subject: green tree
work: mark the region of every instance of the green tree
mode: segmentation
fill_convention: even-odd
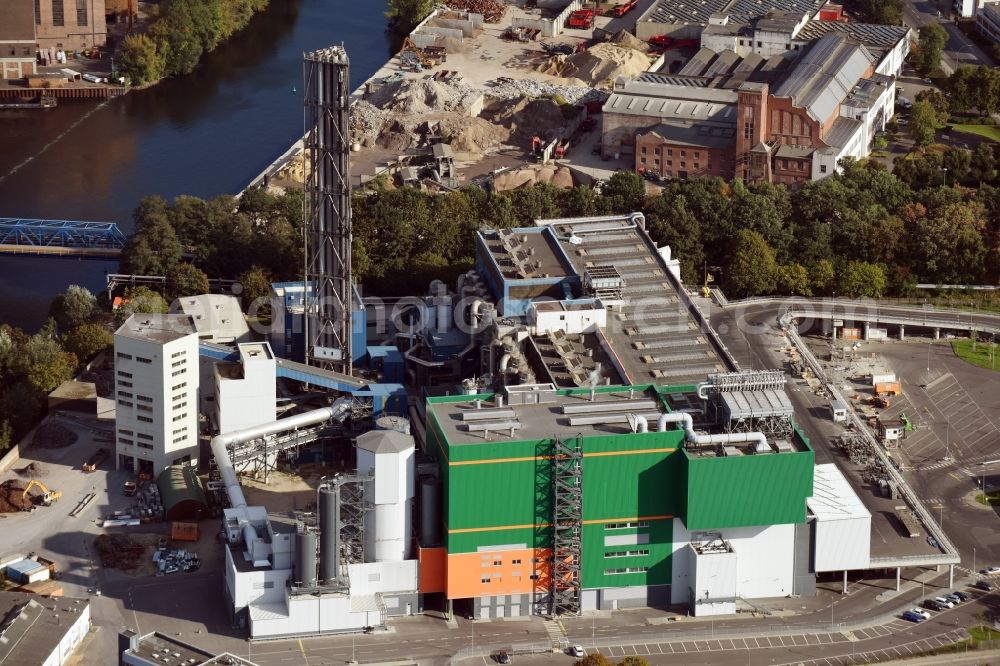
[[[937,23],[930,23],[920,27],[915,63],[917,70],[925,76],[940,66],[944,46],[947,41],[947,32]]]
[[[645,199],[645,180],[635,171],[620,170],[615,172],[609,179],[602,189],[602,193],[610,211],[621,214],[625,214],[642,210],[643,203]]]
[[[983,142],[978,145],[972,153],[970,169],[970,176],[974,179],[981,181],[988,180],[992,180],[996,164],[996,160],[992,142]]]
[[[171,300],[183,297],[209,293],[210,288],[207,275],[201,270],[189,262],[180,262],[167,276],[167,280],[165,288],[166,293]]]
[[[945,87],[948,92],[951,106],[955,111],[966,112],[976,106],[974,77],[976,68],[968,65],[962,65],[955,70],[945,83]]]
[[[17,441],[36,425],[43,412],[45,400],[45,394],[25,378],[21,378],[4,387],[0,397],[0,413],[5,415],[4,423],[8,423],[12,433],[12,440]]]
[[[166,313],[169,305],[159,293],[143,286],[126,288],[123,298],[123,303],[115,312],[116,325],[119,326],[127,320],[132,314],[145,313]]]
[[[34,388],[43,393],[49,393],[65,381],[71,378],[77,366],[77,359],[72,353],[65,351],[57,342],[43,331],[30,337],[23,349],[24,377]]]
[[[113,347],[114,341],[113,334],[102,325],[90,323],[84,323],[70,330],[62,339],[62,344],[65,350],[73,354],[81,364],[87,363],[100,352]]]
[[[702,244],[700,224],[688,207],[687,200],[683,195],[674,195],[665,190],[660,196],[651,197],[646,207],[647,228],[653,240],[659,244],[669,246],[674,257],[680,261],[682,281],[691,284],[699,284],[703,278],[702,271],[705,262]]]
[[[124,249],[122,256],[122,266],[125,272],[144,275],[168,275],[181,260],[183,249],[169,220],[167,203],[160,197],[145,197],[133,213],[136,230]]]
[[[987,225],[987,211],[980,202],[955,202],[927,211],[923,216],[918,208],[909,220],[908,235],[911,240],[910,254],[918,276],[924,281],[942,283],[974,283],[984,272],[987,248],[984,236]]]
[[[145,34],[140,33],[126,36],[119,51],[116,68],[134,84],[141,85],[154,82],[166,76],[166,65],[165,50],[156,40]]]
[[[638,656],[626,656],[620,663],[619,661],[619,666],[649,666],[647,661],[644,657]]]
[[[773,294],[775,290],[778,274],[778,267],[773,250],[758,232],[747,229],[741,229],[736,236],[735,250],[725,273],[726,295],[737,298]]]
[[[857,9],[867,23],[887,25],[900,25],[902,22],[902,0],[859,0],[856,4]]]
[[[972,155],[971,151],[961,148],[952,147],[944,154],[942,162],[942,168],[947,169],[948,179],[950,183],[957,183],[968,178],[971,169]]]
[[[915,97],[915,101],[920,102],[927,101],[935,111],[938,126],[944,125],[948,120],[950,116],[950,103],[943,93],[936,89],[926,89],[917,93]]]
[[[1000,74],[994,67],[980,66],[975,69],[972,79],[972,88],[977,109],[984,116],[996,113],[1000,107]]]
[[[244,307],[248,311],[255,310],[259,315],[265,311],[270,314],[270,303],[271,285],[275,281],[271,273],[258,265],[254,265],[239,276],[237,281],[241,285],[239,294]]]
[[[836,276],[834,266],[831,260],[823,259],[818,261],[809,268],[809,274],[810,288],[812,292],[821,295],[828,295],[832,292],[835,282]]]
[[[855,261],[848,261],[839,272],[839,278],[837,284],[837,291],[838,295],[854,298],[880,298],[884,293],[886,286],[886,276],[881,266],[865,262]]]
[[[421,21],[430,13],[434,6],[434,0],[389,0],[388,9],[385,13],[386,18],[393,22],[394,28],[399,34],[409,34],[417,24]]]
[[[61,329],[67,330],[88,321],[96,311],[97,303],[93,294],[87,289],[78,285],[70,285],[65,292],[56,296],[50,307],[50,314],[55,320]]]
[[[908,132],[917,145],[924,146],[931,144],[934,139],[935,131],[939,124],[937,113],[931,103],[925,100],[914,102],[908,127]]]
[[[777,290],[783,294],[795,296],[812,296],[812,291],[810,285],[810,277],[806,268],[799,264],[779,265],[777,273]]]

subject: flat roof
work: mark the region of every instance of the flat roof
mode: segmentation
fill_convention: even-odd
[[[214,654],[158,632],[144,635],[139,639],[137,647],[126,651],[130,654],[158,663],[165,663],[164,658],[169,658],[172,664],[182,664],[201,665],[214,658]]]
[[[90,601],[63,597],[48,599],[25,593],[0,592],[0,661],[3,666],[36,666],[57,649],[61,641],[73,623],[73,618],[85,609]]]
[[[653,392],[623,388],[605,392],[597,392],[592,402],[588,390],[577,390],[568,396],[566,391],[552,391],[551,401],[540,404],[510,404],[505,400],[503,407],[496,407],[494,402],[484,403],[479,410],[475,407],[476,395],[470,395],[468,401],[428,402],[427,407],[435,416],[450,445],[477,445],[489,441],[548,439],[569,432],[583,436],[632,433],[625,414],[657,415],[665,411],[658,396]],[[487,438],[481,424],[517,423],[512,438],[509,427],[505,430],[499,426],[490,430]],[[580,423],[581,418],[598,414],[605,415],[602,423]],[[580,413],[563,413],[566,406],[585,410]],[[470,432],[469,424],[476,424]]]
[[[684,0],[658,0],[642,18],[650,22],[663,23],[705,25],[713,14],[728,15],[730,24],[746,24],[757,18],[775,12],[815,13],[828,0],[702,0],[698,1]]]
[[[703,380],[707,374],[728,370],[705,331],[701,329],[687,308],[687,301],[679,295],[665,262],[648,237],[629,216],[610,216],[605,218],[579,219],[536,220],[536,224],[551,226],[579,275],[595,266],[612,265],[623,278],[621,306],[609,311],[607,326],[597,334],[607,341],[612,362],[616,364],[626,384],[641,385],[648,383],[680,385]]]
[[[504,278],[509,280],[567,276],[572,272],[559,257],[558,243],[545,229],[519,229],[486,230],[479,232],[479,237],[500,269]]]
[[[189,335],[197,334],[197,329],[193,319],[190,315],[182,314],[137,313],[130,316],[114,335],[139,340],[157,342],[163,344],[175,341]]]
[[[553,334],[529,337],[530,343],[537,350],[549,379],[561,388],[571,388],[585,385],[599,363],[602,381],[607,380],[613,385],[620,385],[626,383],[614,366],[608,355],[602,347],[596,334],[584,334],[561,337]]]
[[[808,510],[820,521],[841,520],[863,518],[871,518],[871,514],[865,506],[848,481],[833,462],[814,466],[814,485],[813,496],[806,499]]]

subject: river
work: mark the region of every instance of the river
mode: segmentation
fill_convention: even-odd
[[[244,30],[204,59],[193,74],[165,81],[149,89],[103,102],[67,102],[52,110],[0,111],[0,216],[117,222],[126,234],[132,229],[131,212],[144,195],[157,194],[169,200],[182,193],[203,197],[237,192],[302,135],[302,52],[343,43],[350,57],[352,89],[373,74],[391,55],[385,33],[384,2],[373,0],[271,0],[271,5]],[[105,273],[117,270],[116,262],[32,257],[0,257],[0,321],[34,331],[45,319],[52,297],[74,283],[101,290]]]

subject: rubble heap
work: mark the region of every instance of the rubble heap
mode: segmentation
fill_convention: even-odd
[[[453,9],[467,11],[482,14],[485,22],[490,23],[498,23],[504,16],[506,9],[506,4],[501,0],[447,0],[447,6]]]
[[[538,71],[563,78],[576,79],[590,86],[610,87],[617,77],[635,78],[649,67],[649,57],[641,51],[605,42],[593,46],[583,52],[570,55],[554,55],[538,67]]]

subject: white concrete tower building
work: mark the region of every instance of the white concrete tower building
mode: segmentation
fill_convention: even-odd
[[[196,329],[191,316],[175,314],[134,314],[115,332],[116,448],[116,467],[157,475],[167,466],[175,464],[198,464],[198,341]]]
[[[393,430],[372,430],[357,437],[357,470],[359,475],[374,474],[374,481],[365,484],[365,501],[374,508],[365,515],[364,536],[365,562],[389,562],[407,560],[410,554],[412,502],[415,494],[414,465],[414,439],[410,436]]]
[[[270,346],[267,342],[239,343],[239,362],[220,362],[215,365],[215,388],[218,428],[220,434],[268,423],[276,419],[276,362]]]

